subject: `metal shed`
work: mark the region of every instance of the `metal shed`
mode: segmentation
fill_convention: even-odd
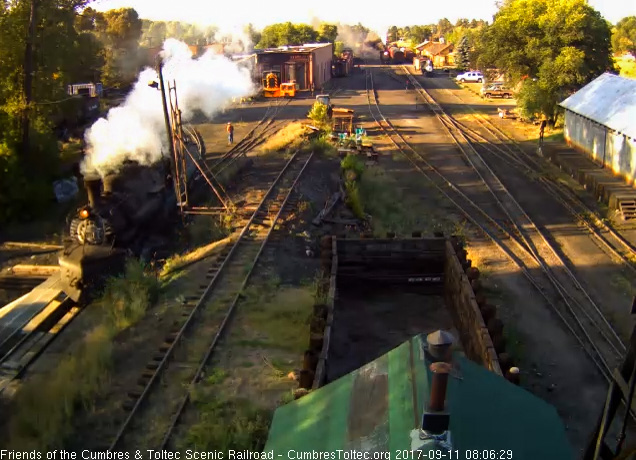
[[[357,451],[359,455],[351,458],[387,458],[376,454],[389,453],[391,458],[417,459],[419,454],[409,454],[413,448],[417,448],[423,409],[429,402],[432,375],[425,350],[426,338],[420,334],[359,369],[297,400],[278,408],[275,413],[264,452],[273,451],[273,457],[338,459],[337,452]],[[453,370],[449,379],[446,399],[452,456],[445,450],[445,456],[428,456],[425,450],[419,458],[513,458],[517,460],[566,460],[575,458],[567,440],[564,426],[553,407],[519,387],[456,352],[453,358]],[[363,451],[375,454],[362,456]]]
[[[605,73],[566,99],[560,104],[565,110],[565,121],[564,136],[567,143],[589,156],[597,162],[625,178],[629,182],[633,182],[636,176],[636,110],[636,80]]]

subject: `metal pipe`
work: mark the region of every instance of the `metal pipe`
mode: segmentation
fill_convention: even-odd
[[[445,362],[438,362],[431,364],[430,369],[433,372],[431,386],[431,392],[429,402],[429,407],[430,411],[440,412],[444,410],[445,404],[448,377],[452,367],[451,365]]]

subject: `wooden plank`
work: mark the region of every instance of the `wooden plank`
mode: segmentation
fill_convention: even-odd
[[[22,264],[18,264],[8,269],[8,272],[14,275],[19,276],[28,277],[30,276],[39,278],[44,277],[48,277],[60,271],[59,265],[38,265]]]
[[[49,244],[45,243],[29,242],[5,242],[1,245],[8,249],[21,249],[44,250],[60,250],[64,247],[60,245]]]

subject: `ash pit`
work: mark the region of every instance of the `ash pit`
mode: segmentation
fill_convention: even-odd
[[[440,329],[450,331],[456,339],[460,336],[454,328],[453,320],[445,304],[443,295],[422,289],[399,286],[391,286],[383,287],[339,286],[338,293],[334,308],[334,323],[330,344],[326,382],[333,381],[378,358],[417,334],[428,334]]]

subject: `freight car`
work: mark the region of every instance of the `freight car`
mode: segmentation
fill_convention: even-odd
[[[60,274],[64,292],[75,301],[84,302],[102,285],[107,276],[119,273],[123,270],[126,257],[131,254],[144,260],[150,260],[154,253],[168,245],[170,232],[177,220],[178,214],[177,202],[172,181],[172,173],[169,160],[165,160],[150,166],[143,166],[135,162],[127,162],[117,171],[103,177],[84,175],[84,183],[89,201],[68,216],[63,250],[59,256]],[[192,162],[188,167],[192,172],[195,166]]]
[[[332,62],[332,76],[335,77],[344,77],[348,75],[348,73],[347,62],[343,59],[334,59]]]
[[[388,52],[392,63],[396,64],[403,63],[405,59],[405,55],[404,50],[399,48],[396,46],[392,46],[388,48]]]
[[[350,75],[353,69],[354,63],[354,55],[353,50],[349,48],[345,48],[341,53],[339,58],[334,57],[332,64],[332,77],[344,77]]]

